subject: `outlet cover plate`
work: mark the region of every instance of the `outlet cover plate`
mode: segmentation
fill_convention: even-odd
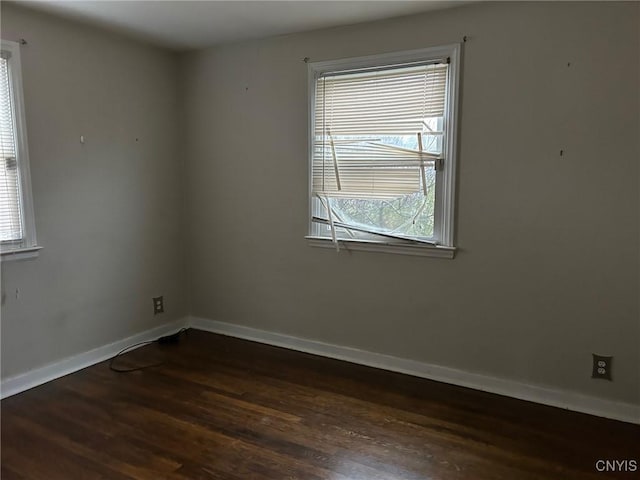
[[[593,360],[592,378],[596,378],[605,379],[611,381],[612,379],[611,374],[612,362],[613,356],[603,356],[592,354]]]
[[[153,297],[154,311],[154,315],[161,313],[164,313],[163,299],[163,295],[158,297]]]

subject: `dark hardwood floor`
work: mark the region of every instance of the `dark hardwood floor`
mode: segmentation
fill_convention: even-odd
[[[489,480],[640,478],[638,473],[598,473],[594,467],[597,459],[640,459],[640,427],[430,381],[202,332],[191,330],[178,346],[149,345],[125,355],[117,365],[127,367],[163,361],[163,365],[124,375],[109,370],[107,361],[2,401],[1,406],[1,479],[184,479],[357,480],[404,479]]]

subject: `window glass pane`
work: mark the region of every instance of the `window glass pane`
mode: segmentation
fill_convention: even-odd
[[[435,180],[435,173],[433,169],[428,167],[424,169],[427,182],[427,196],[421,191],[406,195],[385,199],[364,198],[360,199],[350,198],[336,198],[331,200],[331,205],[334,211],[343,222],[381,232],[420,238],[432,238],[434,234]]]
[[[21,240],[23,236],[20,202],[20,193],[18,163],[16,157],[14,119],[10,85],[9,66],[9,60],[3,55],[0,59],[0,242],[12,242]]]

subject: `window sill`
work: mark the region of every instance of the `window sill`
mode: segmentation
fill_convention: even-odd
[[[383,253],[391,253],[395,254],[453,259],[456,251],[456,247],[422,245],[409,245],[357,240],[338,240],[340,250],[353,251],[363,251]],[[307,236],[306,238],[309,246],[323,248],[336,249],[335,245],[331,239],[321,237]]]
[[[26,247],[9,250],[0,252],[1,261],[21,260],[24,259],[35,258],[39,256],[39,251],[43,248],[40,246],[35,246],[31,247]]]

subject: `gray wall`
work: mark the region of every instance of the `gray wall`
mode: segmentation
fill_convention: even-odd
[[[638,164],[639,4],[629,3],[504,3],[472,5],[436,13],[211,48],[182,58],[185,76],[188,173],[189,270],[192,314],[199,316],[418,360],[455,368],[622,401],[639,402],[639,311]],[[454,261],[360,252],[348,254],[308,247],[304,238],[307,228],[307,72],[303,57],[317,61],[459,42],[465,34],[470,39],[464,48],[460,137],[457,244],[461,248]],[[590,380],[592,352],[615,356],[614,382]]]
[[[28,39],[21,53],[37,234],[43,249],[35,260],[2,262],[2,378],[10,376],[120,339],[180,317],[186,313],[183,252],[185,240],[182,216],[184,157],[176,132],[179,110],[177,59],[173,54],[90,28],[2,3],[2,39]],[[153,317],[151,296],[164,294],[166,314]],[[84,134],[87,143],[80,145],[79,137]]]

